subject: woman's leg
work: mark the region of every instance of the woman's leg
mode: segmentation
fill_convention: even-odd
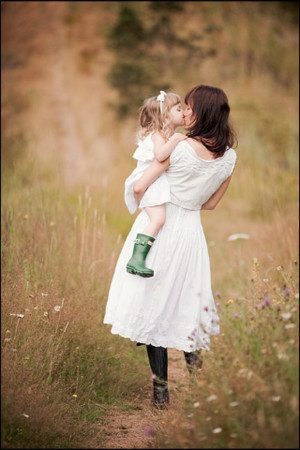
[[[201,350],[196,350],[198,351],[190,352],[184,352],[184,354],[188,369],[191,374],[195,373],[196,370],[201,368],[203,363],[203,359],[201,354]]]
[[[148,357],[153,376],[153,399],[152,401],[154,406],[160,409],[166,409],[169,402],[168,381],[168,361],[167,348],[161,347],[157,347],[150,345],[146,345]]]

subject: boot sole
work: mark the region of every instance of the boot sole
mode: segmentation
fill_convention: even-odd
[[[137,271],[136,269],[130,266],[126,266],[126,268],[127,272],[135,275],[139,275],[146,278],[154,276],[154,274],[150,274]]]

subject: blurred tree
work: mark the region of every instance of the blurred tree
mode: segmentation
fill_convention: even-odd
[[[180,35],[177,27],[173,25],[172,14],[184,11],[184,2],[146,2],[145,8],[147,19],[143,22],[134,6],[121,2],[118,18],[108,34],[108,46],[115,52],[116,60],[108,74],[109,83],[120,93],[117,109],[118,114],[122,117],[128,114],[136,114],[145,97],[152,96],[161,89],[166,90],[170,89],[172,84],[169,79],[174,79],[174,73],[178,73],[183,70],[188,70],[188,66],[193,64],[193,69],[198,66],[204,58],[216,55],[216,49],[208,47],[204,50],[201,44],[202,35],[198,33],[190,33],[184,36]],[[202,34],[208,34],[213,31],[204,29]],[[145,23],[149,24],[147,29]]]

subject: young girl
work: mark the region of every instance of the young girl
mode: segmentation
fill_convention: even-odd
[[[183,133],[173,133],[177,127],[184,125],[184,117],[180,97],[174,93],[166,93],[161,90],[159,95],[146,99],[140,113],[140,120],[141,130],[139,134],[139,139],[138,146],[133,156],[138,162],[137,166],[129,177],[125,180],[125,202],[131,214],[135,212],[138,206],[142,209],[144,208],[150,220],[148,225],[139,233],[138,233],[134,242],[133,254],[126,266],[127,272],[145,277],[152,277],[155,272],[151,269],[146,267],[145,260],[158,232],[165,222],[165,203],[170,201],[170,194],[168,182],[165,173],[161,173],[161,167],[160,163],[168,159],[171,153],[178,143],[187,138]],[[134,183],[140,179],[145,171],[154,159],[159,163],[147,171],[147,177],[156,179],[148,188],[142,198],[139,205],[136,201]]]

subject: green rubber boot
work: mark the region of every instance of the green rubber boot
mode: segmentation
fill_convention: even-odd
[[[128,262],[126,266],[126,270],[130,273],[139,275],[143,277],[152,277],[154,274],[154,270],[150,269],[145,266],[145,260],[148,253],[152,245],[155,240],[155,238],[142,234],[138,233],[136,239],[133,241],[135,242],[132,256]]]

